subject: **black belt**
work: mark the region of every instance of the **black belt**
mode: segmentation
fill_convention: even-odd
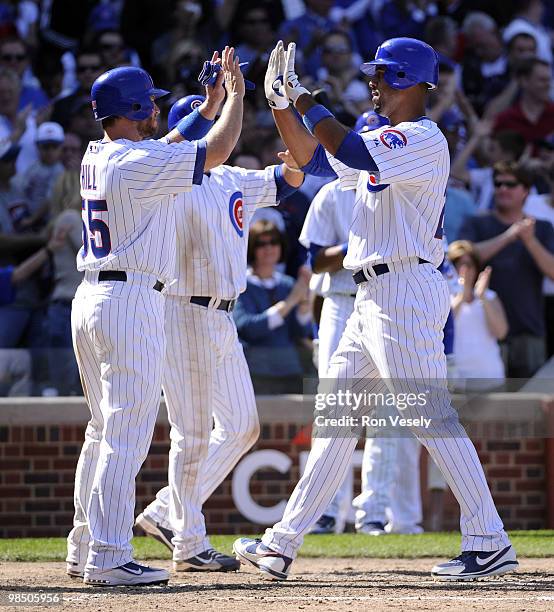
[[[372,269],[376,276],[379,276],[388,273],[390,270],[388,264],[382,263],[384,264],[378,264],[372,267]],[[353,279],[356,284],[360,284],[369,280],[366,274],[362,268],[353,274]],[[431,263],[421,258],[418,258],[418,264],[422,264]],[[370,280],[371,276],[368,274]]]
[[[191,303],[205,307],[209,307],[210,303],[214,298],[202,296],[192,296],[190,299],[190,303]],[[236,300],[221,300],[219,304],[215,309],[219,310],[223,310],[227,312],[232,312],[236,303]]]
[[[107,270],[105,271],[100,271],[98,275],[98,281],[116,281],[127,282],[127,275],[125,271]],[[159,292],[163,291],[164,285],[159,279],[154,285],[153,289]]]

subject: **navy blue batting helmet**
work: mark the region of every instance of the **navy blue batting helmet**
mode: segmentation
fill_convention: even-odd
[[[374,111],[367,111],[358,117],[353,130],[359,133],[374,130],[386,125],[390,125],[389,119],[379,114]]]
[[[96,122],[111,116],[119,116],[135,121],[140,121],[150,117],[154,108],[153,99],[166,95],[171,92],[155,88],[151,77],[145,70],[135,67],[119,67],[107,71],[95,80],[91,90],[92,106]]]
[[[396,89],[406,89],[420,83],[426,83],[430,89],[434,89],[438,83],[439,62],[437,53],[426,43],[417,39],[409,38],[393,38],[382,43],[376,51],[375,60],[362,64],[361,71],[372,78],[380,67],[385,69],[384,78],[389,86]]]
[[[190,95],[179,99],[172,106],[168,115],[168,130],[172,131],[179,121],[201,105],[206,99],[203,95]]]

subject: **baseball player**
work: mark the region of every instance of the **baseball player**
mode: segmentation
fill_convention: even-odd
[[[284,164],[257,171],[222,165],[211,170],[200,185],[177,197],[177,281],[168,287],[165,306],[166,360],[163,375],[163,388],[170,415],[178,415],[177,427],[172,420],[171,440],[183,447],[182,464],[184,478],[179,486],[170,480],[170,486],[159,491],[155,500],[136,518],[138,526],[173,550],[175,571],[203,570],[214,571],[231,571],[240,568],[236,559],[219,553],[212,548],[206,534],[202,505],[232,469],[239,459],[258,440],[259,428],[254,392],[247,364],[231,312],[237,298],[246,288],[247,250],[250,220],[256,208],[277,205],[279,200],[295,191],[303,181],[303,173]],[[204,100],[200,96],[191,96],[177,101],[169,112],[168,124],[170,129]],[[213,122],[205,120],[203,129],[208,130]],[[209,119],[215,119],[217,103]]]
[[[169,573],[133,562],[131,545],[136,475],[148,452],[159,405],[163,359],[165,354],[163,287],[173,278],[176,252],[174,194],[190,191],[193,184],[201,182],[203,173],[225,161],[239,138],[245,84],[232,48],[223,52],[220,82],[224,78],[228,96],[220,122],[204,140],[184,143],[178,126],[163,141],[142,141],[156,133],[159,110],[154,100],[169,92],[155,88],[149,74],[140,68],[122,67],[105,72],[94,82],[91,93],[95,120],[103,122],[104,138],[89,143],[81,165],[81,192],[83,200],[83,246],[77,256],[77,269],[84,271],[84,279],[77,290],[72,308],[73,343],[85,394],[91,413],[76,473],[74,526],[68,537],[67,571],[71,576],[84,576],[85,583],[105,586],[167,583]],[[169,480],[181,487],[185,478],[181,453],[174,440]]]
[[[353,313],[330,363],[327,376],[336,382],[324,397],[335,400],[347,381],[351,381],[351,392],[391,393],[398,408],[401,393],[419,380],[429,391],[415,407],[403,406],[402,413],[411,419],[407,424],[428,450],[458,500],[461,509],[462,555],[433,567],[432,576],[442,580],[469,580],[516,570],[517,558],[495,507],[477,454],[451,405],[446,386],[446,363],[441,334],[449,311],[449,291],[438,267],[443,259],[442,222],[449,163],[447,142],[435,123],[425,117],[427,92],[438,84],[438,59],[435,50],[417,39],[399,38],[385,41],[378,49],[374,60],[362,65],[362,71],[368,75],[375,110],[389,119],[390,125],[360,135],[339,124],[328,110],[316,103],[299,81],[294,68],[295,44],[290,43],[286,58],[281,41],[271,54],[264,86],[282,137],[301,168],[308,172],[329,163],[340,178],[343,187],[357,190],[345,266],[352,271],[358,289]],[[235,541],[234,550],[240,560],[255,567],[271,579],[285,580],[304,536],[329,503],[348,469],[357,438],[330,423],[325,435],[315,439],[304,473],[290,498],[281,521],[266,531],[262,540],[243,538]],[[301,115],[309,131],[305,131],[288,105],[289,99]]]
[[[299,240],[309,251],[314,272],[324,274],[320,291],[324,298],[319,327],[319,378],[325,378],[331,357],[337,347],[349,317],[353,313],[356,287],[350,272],[343,267],[355,200],[355,191],[340,189],[340,181],[336,180],[322,187],[312,202]],[[419,444],[414,436],[369,436],[365,443],[362,467],[362,493],[352,501],[356,511],[356,532],[372,535],[382,535],[388,532],[413,534],[423,532],[419,524],[422,520],[421,499],[419,483]],[[332,501],[310,531],[315,534],[341,532],[343,523],[342,514],[350,492],[350,483],[346,478]],[[370,110],[359,117],[354,129],[361,133],[389,124],[387,119]]]

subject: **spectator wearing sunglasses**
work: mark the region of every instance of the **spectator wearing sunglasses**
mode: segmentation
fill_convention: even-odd
[[[554,279],[554,228],[549,222],[526,216],[523,209],[532,181],[522,166],[515,162],[499,162],[494,167],[493,173],[494,187],[494,204],[491,213],[483,216],[469,218],[464,224],[460,232],[460,238],[474,243],[475,252],[482,263],[491,266],[490,288],[496,293],[505,307],[509,329],[505,344],[505,354],[508,378],[526,378],[532,376],[545,362],[545,344],[544,299],[542,291],[544,277]]]
[[[92,84],[100,75],[104,70],[100,54],[97,50],[91,49],[92,50],[84,49],[79,51],[76,57],[76,73],[78,85],[71,93],[58,99],[54,104],[51,119],[67,130],[72,117],[73,110],[81,103],[89,103]]]
[[[49,102],[48,96],[40,86],[38,79],[33,74],[30,65],[29,57],[25,43],[18,38],[8,38],[0,42],[0,65],[7,67],[17,73],[21,81],[21,88],[18,107],[19,111],[30,105],[35,110],[45,107]]]
[[[284,237],[272,222],[261,220],[251,225],[248,246],[248,262],[251,267],[247,280],[247,288],[239,297],[233,314],[240,338],[245,346],[245,352],[256,393],[302,392],[302,366],[295,344],[310,337],[311,315],[308,298],[310,273],[305,268],[299,271],[298,280],[278,272],[275,266],[285,258]]]
[[[128,48],[120,32],[116,30],[107,30],[98,34],[95,46],[100,50],[101,60],[105,70],[125,65],[131,65],[140,67],[140,60],[136,51]]]

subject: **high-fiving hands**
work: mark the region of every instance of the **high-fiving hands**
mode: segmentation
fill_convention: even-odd
[[[266,97],[270,106],[275,109],[280,110],[286,109],[289,104],[289,100],[293,105],[301,95],[311,93],[301,85],[295,67],[295,59],[296,47],[295,43],[290,43],[285,54],[283,42],[279,41],[271,54],[269,61],[264,84]]]
[[[283,46],[283,42],[279,41],[276,46],[271,52],[264,81],[264,87],[266,98],[270,107],[279,110],[285,110],[289,105],[289,101],[285,94],[284,87],[285,57]]]

